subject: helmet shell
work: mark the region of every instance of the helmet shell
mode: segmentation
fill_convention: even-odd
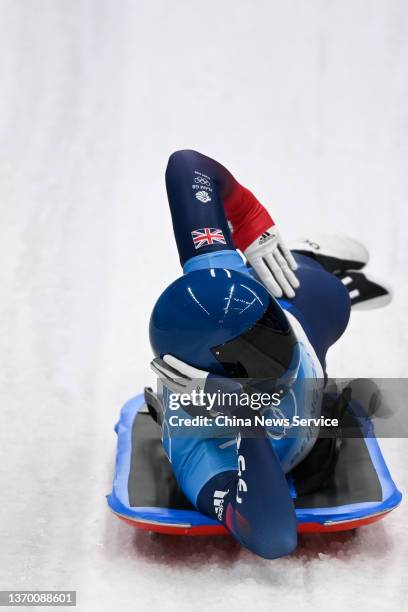
[[[270,297],[266,289],[254,279],[237,271],[217,268],[193,271],[177,279],[162,293],[155,305],[151,316],[149,329],[150,341],[154,354],[161,357],[165,354],[170,354],[196,367],[217,374],[226,374],[225,370],[212,353],[211,349],[241,335],[253,326],[264,314],[270,303]]]

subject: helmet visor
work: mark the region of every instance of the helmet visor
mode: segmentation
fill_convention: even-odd
[[[296,377],[300,357],[296,337],[281,307],[271,298],[267,310],[254,326],[238,337],[212,348],[212,353],[230,377],[237,378],[276,381],[285,377],[289,374],[290,378]]]

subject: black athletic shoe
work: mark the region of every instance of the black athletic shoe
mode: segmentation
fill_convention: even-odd
[[[383,284],[373,280],[361,272],[347,270],[335,273],[335,274],[345,286],[349,292],[351,303],[353,310],[366,310],[378,308],[385,306],[391,302],[392,298],[392,291]]]

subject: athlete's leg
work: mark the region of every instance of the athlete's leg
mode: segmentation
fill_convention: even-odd
[[[352,310],[369,310],[385,306],[392,301],[392,291],[386,282],[373,278],[362,271],[369,261],[369,252],[363,244],[353,238],[342,234],[327,234],[316,231],[312,231],[305,237],[299,239],[290,245],[292,250],[307,256],[321,264],[325,270],[336,275],[346,287],[350,297]]]
[[[349,294],[343,283],[335,276],[326,270],[316,261],[310,257],[294,252],[298,267],[297,273],[300,284],[293,299],[278,300],[283,307],[291,312],[301,323],[324,369],[326,354],[329,347],[337,341],[346,329],[350,315],[350,299]]]

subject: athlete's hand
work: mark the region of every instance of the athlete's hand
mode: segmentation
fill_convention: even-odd
[[[244,254],[262,283],[274,297],[281,297],[284,295],[292,299],[295,295],[295,291],[300,285],[299,281],[294,273],[297,268],[296,262],[293,256],[282,240],[275,224],[255,240],[244,252]]]
[[[150,365],[152,369],[158,376],[163,385],[167,387],[171,392],[178,394],[189,394],[192,398],[194,392],[198,394],[203,391],[206,394],[218,395],[219,392],[224,393],[230,396],[234,394],[238,397],[243,389],[242,385],[233,379],[219,375],[215,375],[207,371],[196,368],[184,362],[169,354],[165,354],[162,358],[154,358]],[[219,402],[218,399],[212,403],[211,409],[214,411],[229,412],[234,410],[234,402],[230,403],[228,407]],[[207,405],[204,395],[202,398],[202,404],[198,395],[196,395],[197,401],[194,405],[204,407]]]
[[[159,358],[153,359],[150,365],[152,369],[158,376],[166,387],[175,393],[185,393],[190,394],[194,390],[203,389],[210,372],[195,368],[171,355],[168,354],[163,356],[163,359]]]

